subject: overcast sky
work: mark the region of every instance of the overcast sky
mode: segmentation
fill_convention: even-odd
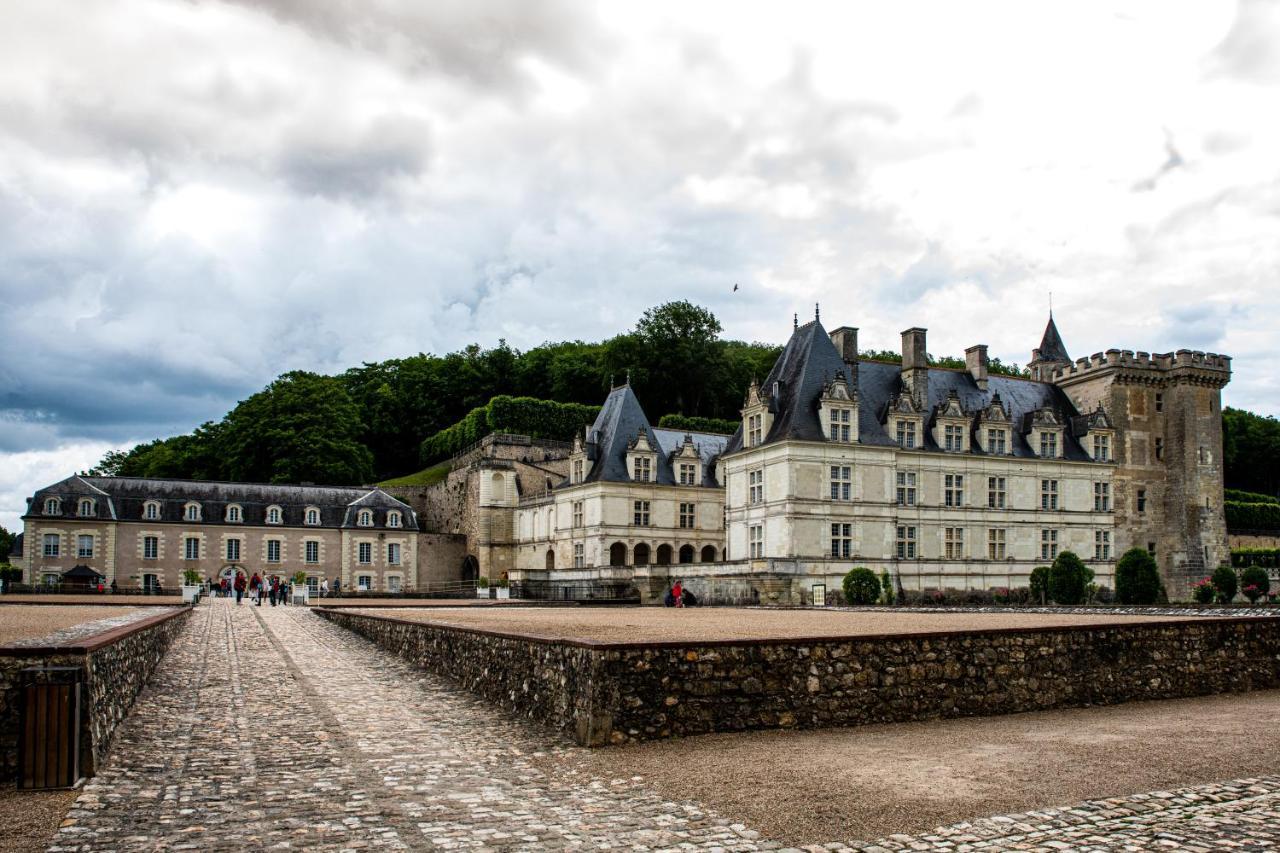
[[[189,430],[291,368],[335,372],[363,361],[507,341],[522,349],[550,339],[599,340],[630,327],[645,307],[684,297],[713,309],[730,337],[779,343],[820,301],[826,325],[859,325],[863,347],[897,348],[900,329],[925,325],[934,354],[953,354],[982,341],[1001,359],[1025,364],[1043,329],[1052,290],[1055,316],[1073,358],[1112,347],[1161,351],[1189,346],[1235,356],[1228,404],[1280,413],[1274,366],[1280,359],[1280,2],[970,3],[606,3],[351,0],[258,2],[30,2],[6,3],[0,57],[0,523],[13,530],[33,490],[93,464],[107,449]]]

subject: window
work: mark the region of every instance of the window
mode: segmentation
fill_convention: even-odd
[[[401,578],[397,575],[392,575],[387,577],[386,581],[387,585],[387,591],[393,593],[397,593],[401,592]]]
[[[585,461],[580,459],[573,462],[571,482],[578,483],[583,481],[585,474]]]
[[[304,543],[305,554],[304,558],[306,563],[315,564],[319,562],[319,542],[315,540],[309,540]]]
[[[94,553],[94,537],[91,535],[79,535],[77,538],[77,556],[84,558],[92,558]]]
[[[988,529],[988,558],[992,560],[1002,560],[1006,559],[1006,529]]]
[[[916,472],[897,472],[896,479],[896,503],[900,506],[914,506],[916,502]]]
[[[387,527],[392,528],[401,528],[401,513],[395,510],[388,512],[387,519]]]
[[[90,499],[82,499],[79,503],[78,515],[82,517],[91,517],[95,515],[95,507],[94,502]],[[1203,457],[1203,448],[1201,448],[1201,454]]]
[[[1156,554],[1156,542],[1150,540],[1147,544],[1147,549],[1149,554],[1154,557]]]
[[[757,559],[763,558],[763,527],[760,525],[754,525],[749,527],[749,536],[750,558]]]
[[[957,527],[946,527],[944,530],[944,554],[946,559],[955,560],[964,559],[964,529]]]
[[[1145,513],[1146,507],[1146,489],[1138,489],[1137,494],[1136,501],[1138,513]]]
[[[44,515],[58,515],[61,513],[60,500],[56,498],[50,498],[45,501],[44,508]]]
[[[633,508],[633,518],[635,526],[649,526],[650,522],[650,501],[634,501]]]
[[[369,527],[373,525],[373,515],[371,511],[367,510],[363,510],[359,512],[357,522],[358,526],[365,527]]]
[[[1002,477],[988,477],[988,504],[989,508],[1002,509],[1006,507],[1006,497],[1007,493],[1006,478]]]
[[[1057,451],[1057,433],[1053,432],[1042,432],[1040,435],[1040,456],[1047,458],[1056,458],[1058,454]]]
[[[184,519],[188,521],[201,521],[201,506],[197,503],[189,503],[185,505],[184,514]]]
[[[1155,411],[1158,413],[1163,412],[1163,393],[1155,393]]]
[[[306,510],[305,517],[305,524],[313,526],[319,525],[320,521],[320,514],[318,508],[311,507]]]
[[[196,537],[184,537],[184,559],[189,560],[197,560],[200,556],[200,540]]]
[[[145,536],[143,542],[143,558],[150,560],[158,559],[158,537],[154,536]]]
[[[755,414],[748,417],[748,446],[751,447],[757,446],[762,443],[763,433],[763,414]]]
[[[950,507],[958,507],[963,506],[964,488],[964,479],[963,475],[955,474],[946,474],[944,477],[944,505]]]
[[[241,507],[237,505],[228,505],[226,512],[226,521],[230,523],[237,523],[242,521],[242,514]]]
[[[633,480],[639,482],[650,482],[651,478],[651,459],[646,456],[636,456],[633,462]]]
[[[1041,559],[1047,561],[1056,559],[1058,552],[1058,531],[1049,529],[1041,529]]]
[[[1093,437],[1093,457],[1095,461],[1105,462],[1110,460],[1110,437],[1105,435],[1098,435]]]
[[[987,453],[995,455],[1002,455],[1006,454],[1006,434],[1005,430],[999,429],[987,429]]]
[[[576,501],[572,503],[572,526],[578,528],[584,526],[584,514],[583,501]]]
[[[849,558],[852,553],[852,525],[848,523],[832,523],[830,527],[831,531],[831,545],[830,556],[838,558]]]
[[[964,448],[964,434],[963,427],[956,425],[946,425],[944,428],[944,449],[949,452],[961,452]]]
[[[237,539],[228,539],[225,546],[226,560],[229,562],[238,562],[241,558],[241,540]]]
[[[277,525],[281,523],[282,517],[281,509],[277,506],[273,506],[268,508],[266,516],[266,523],[268,524]]]
[[[1094,560],[1110,560],[1110,531],[1099,530],[1095,532],[1095,549]]]
[[[851,466],[830,466],[830,495],[832,500],[847,501],[851,500]]]
[[[681,463],[679,466],[679,481],[681,485],[697,485],[697,465],[693,463]]]
[[[573,550],[574,568],[584,568],[585,564],[584,545],[581,543],[576,543]]]
[[[386,560],[388,565],[400,565],[401,561],[401,545],[398,543],[387,543],[387,555]]]
[[[850,409],[836,408],[829,411],[829,441],[851,442],[851,413]]]
[[[372,544],[368,542],[358,543],[358,563],[367,565],[372,563]]]
[[[760,469],[749,472],[749,504],[759,504],[763,502],[763,470]]]
[[[43,538],[43,555],[46,557],[60,557],[60,536],[57,534],[45,534]]]
[[[1098,512],[1105,512],[1110,510],[1110,484],[1103,482],[1094,482],[1094,510]]]
[[[266,540],[267,552],[266,560],[270,563],[280,563],[281,545],[280,540],[272,539]]]
[[[691,502],[687,503],[679,503],[679,528],[692,529],[695,527],[695,504]]]
[[[357,578],[357,586],[360,591],[368,591],[372,589],[373,585],[373,580],[371,575],[359,575]]]
[[[147,502],[144,506],[144,518],[148,520],[158,520],[160,513],[160,508],[158,503],[154,502]]]
[[[1041,484],[1041,508],[1044,510],[1054,510],[1058,509],[1058,488],[1059,484],[1057,480],[1042,479]]]
[[[896,556],[900,559],[914,559],[916,556],[916,527],[898,525],[896,531]]]
[[[1155,459],[1158,461],[1163,459],[1163,438],[1159,437],[1155,437]]]
[[[910,449],[916,447],[916,427],[914,422],[898,420],[896,428],[896,439],[899,446],[903,448]]]

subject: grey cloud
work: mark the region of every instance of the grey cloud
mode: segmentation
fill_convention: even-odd
[[[1211,76],[1228,76],[1258,82],[1274,82],[1280,79],[1280,54],[1275,47],[1280,39],[1280,5],[1270,0],[1239,0],[1235,20],[1228,34],[1205,61],[1206,72]]]
[[[307,127],[290,134],[282,142],[276,166],[294,188],[304,193],[358,199],[381,195],[389,182],[399,178],[414,178],[427,169],[430,159],[430,127],[424,120],[403,116],[383,116],[370,123],[368,127],[346,139],[325,136],[315,128]]]
[[[1136,191],[1150,191],[1155,189],[1159,181],[1172,171],[1184,166],[1184,159],[1176,147],[1171,133],[1166,128],[1165,133],[1165,146],[1166,158],[1164,162],[1154,174],[1135,183],[1132,189]]]

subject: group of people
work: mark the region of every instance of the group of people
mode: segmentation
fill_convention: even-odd
[[[222,578],[218,583],[211,583],[213,595],[220,597],[233,597],[239,605],[246,595],[255,604],[260,606],[265,598],[272,606],[288,604],[293,584],[289,579],[278,576],[261,576],[255,572],[250,579],[241,573],[237,573],[234,579]],[[320,597],[330,597],[330,586],[327,578],[321,580],[318,586]],[[339,595],[340,580],[335,579],[333,585],[333,595]]]
[[[693,607],[698,605],[698,601],[695,595],[689,590],[683,587],[682,582],[677,580],[674,584],[668,591],[665,597],[665,606],[681,608],[688,607]]]

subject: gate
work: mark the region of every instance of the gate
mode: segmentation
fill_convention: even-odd
[[[19,737],[18,789],[70,788],[80,779],[81,670],[76,667],[27,668],[21,671],[21,705]]]

